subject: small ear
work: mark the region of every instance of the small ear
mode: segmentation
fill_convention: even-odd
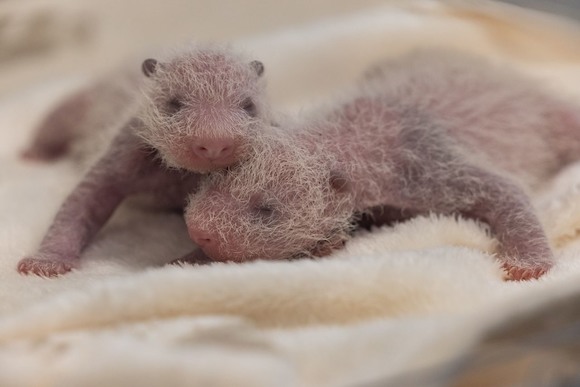
[[[153,59],[147,59],[143,62],[142,66],[142,70],[145,76],[149,77],[153,74],[154,74],[157,68],[158,63],[157,60]]]
[[[255,70],[258,76],[261,76],[264,72],[264,66],[262,62],[257,60],[253,60],[255,61],[250,62],[251,67]]]
[[[350,183],[346,176],[340,172],[333,169],[330,173],[329,181],[330,185],[335,191],[340,193],[344,193],[350,190]]]

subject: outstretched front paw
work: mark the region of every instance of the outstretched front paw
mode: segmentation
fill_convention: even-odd
[[[23,259],[18,263],[17,268],[18,272],[25,275],[32,274],[44,277],[53,277],[65,274],[77,266],[77,262],[70,260],[59,259],[37,258],[28,257]]]
[[[532,279],[537,279],[543,275],[550,270],[554,263],[548,262],[544,262],[544,263],[532,265],[524,266],[520,266],[507,263],[503,263],[502,267],[506,272],[506,279],[512,281],[524,281]]]

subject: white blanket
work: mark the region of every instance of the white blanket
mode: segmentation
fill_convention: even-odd
[[[38,118],[70,84],[64,81],[56,85],[43,85],[0,101],[0,386],[347,386],[373,382],[386,386],[388,380],[446,367],[472,350],[485,332],[518,316],[521,311],[545,305],[580,288],[580,242],[576,236],[580,226],[580,163],[562,172],[534,200],[557,254],[557,266],[537,282],[504,282],[498,263],[493,259],[494,242],[480,225],[468,220],[439,217],[418,218],[396,226],[360,233],[341,251],[326,259],[285,262],[256,262],[242,265],[217,264],[206,267],[167,267],[162,264],[192,249],[181,216],[123,206],[82,256],[82,268],[56,280],[19,276],[14,269],[19,259],[35,250],[55,211],[79,178],[77,169],[67,161],[52,165],[28,165],[16,157]],[[360,71],[375,60],[419,46],[443,45],[476,52],[516,65],[559,93],[580,99],[580,32],[573,26],[535,14],[492,5],[477,8],[426,1],[387,6],[332,21],[237,42],[258,55],[267,65],[273,101],[281,109],[292,110],[326,97],[355,79]]]

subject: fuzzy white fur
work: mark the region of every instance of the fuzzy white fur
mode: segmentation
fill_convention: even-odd
[[[467,354],[485,331],[535,305],[546,304],[563,293],[580,290],[580,246],[576,234],[580,227],[580,165],[575,165],[562,173],[534,199],[557,253],[558,265],[538,282],[504,283],[499,265],[487,254],[493,243],[476,223],[448,218],[418,218],[398,226],[360,234],[344,250],[327,259],[179,268],[158,266],[192,249],[181,216],[122,207],[82,257],[82,270],[51,280],[17,275],[14,265],[23,256],[34,251],[59,204],[80,176],[74,166],[64,163],[48,166],[27,165],[15,158],[34,123],[62,89],[42,87],[1,101],[0,107],[0,364],[0,386],[56,385],[65,386],[161,386],[344,386],[382,380],[415,371],[447,366],[443,362],[456,360]],[[538,45],[531,30],[540,35],[549,28],[552,39],[579,39],[580,33],[562,25],[559,36],[552,21],[503,8],[465,12],[428,2],[398,7],[387,7],[334,22],[244,42],[265,62],[276,108],[298,106],[354,80],[360,70],[376,60],[414,46],[417,41],[469,49],[517,63],[555,85],[562,93],[573,94],[580,82],[580,50],[554,44]],[[504,17],[506,11],[516,13],[511,24]],[[488,24],[505,26],[492,34]]]
[[[178,51],[170,58],[161,60],[151,77],[145,84],[143,102],[138,116],[145,124],[138,127],[137,133],[146,142],[158,150],[163,161],[170,167],[179,167],[195,171],[204,170],[198,163],[192,163],[189,156],[192,144],[201,138],[225,138],[237,142],[240,148],[246,147],[248,140],[256,136],[257,124],[260,120],[269,121],[269,110],[266,103],[265,82],[252,65],[252,59],[225,47],[200,45],[199,47],[186,47],[182,52]],[[242,107],[247,100],[251,102],[256,117],[249,116]],[[168,102],[173,99],[182,105],[175,111],[168,111]],[[241,149],[235,154],[244,154]]]

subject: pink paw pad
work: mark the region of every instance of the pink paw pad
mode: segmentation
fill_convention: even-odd
[[[551,267],[550,265],[546,265],[533,267],[519,267],[510,265],[506,263],[501,266],[506,272],[506,279],[510,281],[525,281],[533,279],[537,279],[543,275],[548,272]]]
[[[18,272],[25,275],[32,274],[44,277],[53,277],[62,275],[72,270],[75,266],[72,262],[64,260],[55,260],[31,258],[24,258],[18,263],[17,268]]]

